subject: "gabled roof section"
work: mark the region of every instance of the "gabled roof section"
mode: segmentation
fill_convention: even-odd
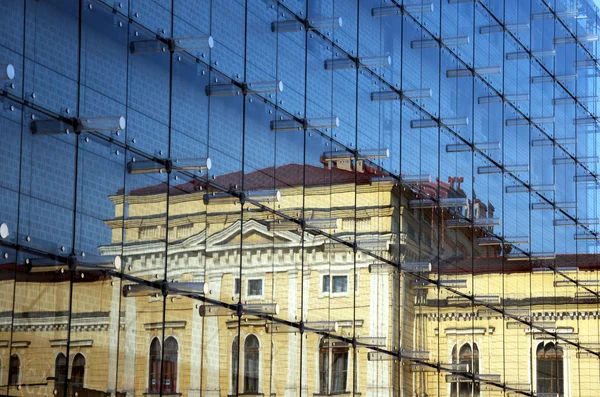
[[[264,248],[275,246],[280,247],[297,247],[301,246],[301,236],[297,232],[289,231],[269,231],[265,224],[254,220],[244,221],[242,227],[240,227],[241,221],[238,220],[223,230],[207,238],[206,243],[206,248],[207,252],[211,252],[223,250],[229,250],[239,248],[240,244],[236,237],[240,236],[241,231],[242,238],[255,233],[263,238],[264,242],[252,243],[244,243],[244,247],[249,249]],[[309,243],[315,239],[312,235],[308,238]]]

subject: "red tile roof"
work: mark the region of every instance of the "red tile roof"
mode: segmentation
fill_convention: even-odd
[[[278,189],[297,186],[323,186],[348,183],[354,183],[356,178],[356,184],[369,184],[371,178],[383,175],[381,171],[368,166],[363,174],[335,168],[330,169],[311,165],[290,164],[279,167],[270,167],[251,172],[244,175],[239,171],[219,176],[210,182],[225,188],[233,189],[236,185],[244,190],[261,190]],[[188,194],[206,188],[206,185],[198,181],[195,180],[170,187],[169,194],[174,195]],[[168,184],[164,183],[132,190],[128,195],[142,196],[166,193]],[[122,188],[116,194],[123,194]]]

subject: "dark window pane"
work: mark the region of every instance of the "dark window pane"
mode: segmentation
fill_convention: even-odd
[[[330,290],[330,276],[326,275],[327,276],[323,276],[322,288],[322,292],[329,292]]]
[[[175,393],[177,390],[177,372],[178,350],[178,344],[174,337],[168,337],[165,341],[164,347],[163,370],[163,393]]]
[[[262,291],[262,280],[258,279],[256,280],[249,280],[248,283],[248,296],[261,296],[263,292]]]
[[[71,376],[71,384],[73,387],[84,388],[85,367],[86,363],[83,355],[78,353],[75,357],[73,361]]]
[[[59,353],[56,358],[55,363],[55,382],[60,385],[64,384],[66,378],[67,364],[67,360],[64,354],[63,353]]]
[[[539,345],[536,353],[537,363],[537,389],[538,393],[549,393],[558,394],[560,397],[564,395],[563,353],[561,347],[556,347],[553,343],[549,343],[544,346],[544,344]]]
[[[18,356],[14,355],[13,354],[10,358],[9,371],[9,375],[8,384],[11,385],[17,385],[19,384],[20,372],[20,360]]]
[[[246,339],[245,343],[244,360],[244,393],[258,393],[259,375],[259,343],[257,337],[253,335],[249,335]]]
[[[161,348],[159,340],[156,338],[154,338],[150,345],[149,368],[149,378],[148,391],[155,393],[160,392],[160,383],[161,361]]]
[[[320,393],[328,393],[329,366],[329,350],[326,345],[325,340],[326,339],[322,339],[320,344],[319,355],[319,389]]]
[[[333,276],[333,292],[336,293],[342,293],[347,292],[348,277],[346,276]]]
[[[235,394],[238,388],[238,378],[239,356],[239,347],[238,340],[237,336],[236,336],[232,345],[231,359],[232,377],[231,375],[232,392]]]
[[[332,356],[332,380],[331,391],[335,393],[336,392],[342,392],[346,391],[347,372],[348,366],[348,349],[334,349]]]

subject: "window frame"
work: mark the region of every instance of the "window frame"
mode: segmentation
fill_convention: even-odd
[[[455,343],[450,351],[450,362],[456,364],[465,363],[463,362],[467,360],[462,357],[463,348],[464,350],[467,346],[470,351],[470,358],[468,362],[466,362],[469,366],[469,369],[474,375],[481,374],[481,354],[479,346],[476,342],[470,342],[459,343]],[[463,395],[467,395],[477,397],[481,396],[481,390],[479,382],[449,382],[449,396],[454,397],[458,397]]]
[[[55,384],[65,384],[67,379],[67,360],[66,356],[63,352],[59,352],[55,357],[54,366],[54,380]],[[64,376],[61,380],[59,377],[59,370],[58,361],[61,356],[64,361],[63,372],[63,376]]]
[[[263,300],[265,296],[265,278],[264,276],[262,277],[247,277],[245,280],[246,287],[244,291],[245,301],[251,300]],[[258,295],[251,295],[249,294],[250,290],[249,285],[251,281],[260,281],[261,285],[261,293]]]
[[[238,335],[235,335],[231,344],[230,367],[230,375],[231,373],[230,381],[230,395],[234,395],[238,394],[239,380],[239,370],[241,369],[240,358],[241,352],[239,348],[239,339]]]
[[[159,337],[154,336],[151,340],[149,345],[148,358],[148,366],[147,389],[147,393],[151,394],[160,393],[160,387],[161,367],[162,345]],[[158,347],[158,359],[155,358],[156,356],[153,346],[155,342]],[[158,374],[154,374],[157,367],[158,369]],[[156,368],[154,364],[158,361],[158,365]],[[151,383],[156,378],[156,384]]]
[[[568,362],[568,358],[566,356],[567,352],[559,345],[555,342],[551,341],[540,341],[532,352],[535,356],[534,357],[535,368],[533,372],[534,376],[535,392],[539,394],[540,393],[539,388],[540,377],[538,371],[539,373],[539,363],[538,354],[540,350],[545,350],[548,345],[552,344],[555,350],[561,349],[559,350],[563,353],[560,361],[562,361],[562,366],[560,367],[562,370],[562,390],[560,390],[560,378],[557,378],[556,382],[559,396],[563,397],[567,395],[568,383],[568,377],[564,375],[568,372],[566,367]],[[549,360],[543,360],[546,361],[551,361]],[[548,393],[546,392],[540,392],[543,393]]]
[[[177,338],[171,335],[164,339],[163,346],[163,358],[161,363],[162,365],[161,372],[162,370],[162,381],[169,380],[169,386],[170,390],[166,391],[165,385],[162,385],[162,390],[163,394],[174,394],[178,393],[179,358],[180,344]],[[174,362],[173,360],[167,361],[167,345],[166,347],[168,341],[172,341],[175,345]],[[167,368],[166,363],[171,363],[171,372],[167,373],[166,370]],[[170,378],[165,377],[170,374]]]
[[[148,363],[147,390],[145,394],[160,394],[162,390],[162,394],[180,394],[178,385],[180,341],[173,335],[167,335],[161,343],[161,339],[157,336],[153,336],[149,344],[148,357]],[[163,352],[163,350],[168,340],[173,340],[176,348],[175,355],[175,361],[168,361],[174,363],[172,366],[172,371],[169,373],[173,376],[169,380],[169,386],[175,388],[169,391],[166,391],[162,381],[166,380],[165,365],[167,354]],[[156,385],[152,385],[153,373],[153,356],[154,357],[152,349],[155,340],[158,347],[158,365],[154,369],[158,369],[158,381]]]
[[[86,382],[86,377],[87,359],[82,353],[78,352],[73,358],[71,368],[71,375],[69,379],[70,383],[73,387],[85,388]],[[81,382],[77,384],[74,384],[74,375],[76,367],[75,365],[78,358],[81,358],[83,361],[83,366],[76,366],[82,370],[81,377]]]
[[[261,394],[261,384],[260,380],[261,376],[261,353],[260,355],[261,345],[260,340],[257,335],[253,334],[248,334],[244,339],[243,359],[241,362],[243,363],[243,367],[242,371],[240,371],[243,375],[243,389],[242,394]],[[256,355],[255,376],[254,378],[250,378],[249,374],[248,355],[248,346],[249,340],[253,340],[250,338],[253,338],[256,342],[255,351],[250,352]],[[249,385],[249,379],[255,379],[256,385],[256,390],[250,390]]]
[[[317,379],[317,394],[323,395],[342,394],[346,394],[350,393],[349,380],[350,366],[351,356],[350,358],[351,346],[337,347],[326,345],[327,337],[322,337],[319,342],[317,354],[318,369],[316,373]],[[336,356],[341,356],[344,361],[344,367],[339,375],[336,371],[335,362]],[[341,376],[342,378],[343,389],[334,389],[334,384],[337,384],[337,379]],[[322,383],[324,379],[326,384]]]
[[[319,297],[343,297],[349,295],[350,285],[350,277],[348,273],[323,273],[320,275],[319,292]],[[333,279],[339,277],[344,277],[346,280],[345,287],[345,291],[339,292],[333,292]],[[325,292],[325,279],[329,277],[329,290]]]
[[[233,280],[233,291],[232,295],[235,297],[239,297],[239,296],[241,292],[241,278],[239,277],[234,277]]]
[[[15,386],[20,385],[21,381],[21,359],[19,355],[15,353],[12,353],[9,357],[9,365],[8,380],[7,384],[10,386]],[[18,360],[17,370],[16,377],[16,384],[12,379],[14,376],[13,370],[14,366],[13,365],[13,361],[14,359]]]

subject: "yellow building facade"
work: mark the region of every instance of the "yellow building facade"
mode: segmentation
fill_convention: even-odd
[[[333,164],[303,170],[311,174],[302,187],[292,185],[276,185],[279,199],[263,203],[239,203],[244,198],[217,196],[198,183],[157,184],[113,196],[116,217],[105,222],[111,228],[113,244],[100,247],[103,258],[121,258],[121,275],[89,265],[69,272],[60,260],[41,260],[30,253],[19,258],[16,266],[5,254],[5,269],[12,269],[17,281],[3,281],[2,313],[16,313],[2,324],[2,383],[10,385],[11,395],[48,395],[61,392],[66,376],[70,381],[69,392],[85,395],[140,396],[158,394],[193,396],[267,395],[278,396],[364,395],[369,396],[494,396],[533,393],[545,396],[542,388],[561,388],[566,396],[595,396],[598,385],[598,301],[594,299],[598,277],[594,257],[569,255],[526,258],[474,243],[489,230],[447,226],[471,211],[486,212],[492,204],[470,203],[467,213],[458,207],[440,211],[410,206],[432,188],[442,197],[461,199],[465,195],[455,183],[433,182],[421,184],[420,191],[410,190],[372,169],[364,169],[354,181],[354,173]],[[300,170],[267,169],[246,177],[260,189],[264,175],[279,171],[294,175]],[[581,285],[564,282],[575,277]],[[225,175],[220,177],[224,182],[236,175]],[[261,206],[277,210],[279,217]],[[318,231],[311,222],[321,222]]]

